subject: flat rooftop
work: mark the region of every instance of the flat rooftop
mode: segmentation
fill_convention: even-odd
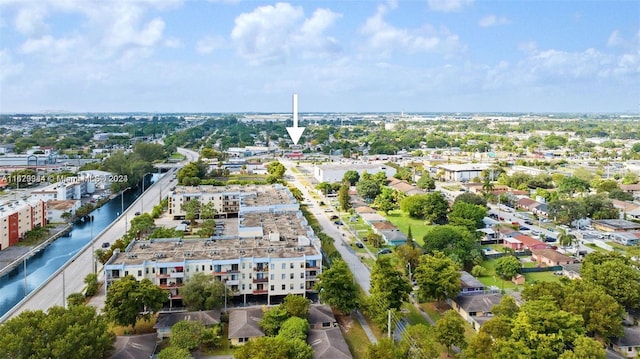
[[[242,186],[238,185],[218,186],[205,185],[197,186],[178,186],[173,190],[174,195],[189,195],[218,194],[226,194],[240,196],[242,207],[252,207],[276,205],[291,204],[297,203],[286,187],[277,184],[275,185],[250,185]]]
[[[302,246],[298,245],[298,241],[287,240],[274,242],[263,239],[248,239],[244,240],[238,239],[213,240],[209,239],[182,240],[179,238],[153,239],[151,240],[133,241],[125,252],[115,254],[106,265],[133,265],[148,262],[164,263],[199,260],[224,260],[237,259],[242,257],[249,258],[264,258],[268,257],[283,258],[293,258],[305,255],[319,255],[318,251],[311,245]]]

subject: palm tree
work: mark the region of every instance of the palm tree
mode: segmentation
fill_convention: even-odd
[[[563,246],[563,247],[566,251],[566,247],[570,247],[574,243],[576,238],[573,234],[569,234],[565,229],[560,229],[558,237],[558,243]]]

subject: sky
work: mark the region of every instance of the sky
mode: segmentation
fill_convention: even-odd
[[[384,1],[362,0],[269,2],[253,0],[0,0],[0,113],[63,111],[76,112],[291,112],[292,93],[298,93],[300,112],[597,112],[640,113],[640,1],[599,0],[490,1],[464,0]]]

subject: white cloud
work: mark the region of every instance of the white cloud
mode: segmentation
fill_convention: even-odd
[[[24,66],[22,63],[15,63],[12,58],[8,51],[4,49],[0,51],[0,67],[3,71],[0,71],[0,81],[4,81],[9,78],[19,75],[22,71]]]
[[[479,26],[485,28],[483,27],[488,27],[504,25],[509,23],[509,20],[505,17],[503,16],[489,15],[480,19],[478,23]]]
[[[196,45],[196,51],[200,54],[207,54],[211,53],[216,50],[219,49],[225,45],[225,39],[221,36],[208,36],[199,40]]]
[[[462,10],[463,8],[472,4],[475,0],[428,0],[428,4],[430,9],[434,11],[443,12],[454,12]]]
[[[613,47],[619,46],[624,44],[626,42],[621,37],[618,30],[614,30],[611,34],[608,39],[607,44],[608,46]]]
[[[45,7],[31,2],[30,5],[19,10],[15,20],[15,27],[18,32],[28,35],[43,33],[48,27],[44,21],[47,14]]]
[[[20,48],[20,52],[27,54],[39,52],[45,52],[52,56],[58,57],[59,56],[64,56],[68,51],[76,46],[80,43],[80,39],[76,37],[74,38],[55,38],[49,35],[48,35],[35,39],[31,38],[24,42]]]
[[[295,7],[287,3],[276,3],[278,4],[258,7],[249,13],[243,13],[235,18],[235,25],[231,33],[231,38],[235,43],[238,54],[254,65],[265,63],[281,62],[298,51],[302,51],[308,56],[323,56],[329,53],[335,52],[338,46],[337,41],[324,33],[341,15],[326,9],[317,9],[310,18],[305,18],[302,7]]]
[[[366,20],[360,31],[367,38],[365,51],[377,54],[384,56],[388,56],[397,50],[401,49],[411,53],[435,51],[449,54],[460,50],[459,37],[446,31],[436,31],[430,25],[425,25],[422,29],[414,30],[396,27],[386,22],[384,18],[389,9],[386,5],[379,5],[377,9],[376,14]]]
[[[171,48],[179,48],[183,46],[182,42],[179,38],[173,37],[168,37],[170,38],[166,38],[164,42],[164,46]]]

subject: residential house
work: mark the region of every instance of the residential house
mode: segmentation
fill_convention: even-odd
[[[636,196],[640,195],[640,184],[630,184],[624,185],[626,184],[621,184],[620,187],[620,189],[633,195]]]
[[[258,323],[262,319],[263,315],[262,308],[251,308],[247,309],[234,309],[229,311],[229,319],[228,338],[230,341],[231,345],[242,345],[251,340],[265,335]]]
[[[581,268],[581,264],[579,263],[573,263],[569,264],[566,264],[562,265],[562,275],[571,279],[581,279],[580,272]]]
[[[640,232],[616,232],[618,233],[611,234],[610,237],[614,242],[627,246],[633,246],[639,244]]]
[[[425,193],[425,191],[403,180],[399,180],[391,177],[389,184],[388,182],[388,187],[395,189],[408,196],[423,194]]]
[[[493,317],[492,309],[495,305],[500,304],[503,295],[499,293],[492,293],[490,294],[466,295],[460,294],[452,300],[448,300],[449,303],[454,310],[459,313],[462,318],[470,323],[475,331],[479,331],[481,326],[487,321]]]
[[[532,259],[538,263],[542,266],[556,266],[570,264],[574,263],[574,259],[549,248],[543,249],[531,249],[532,255]]]
[[[548,248],[548,245],[545,243],[527,235],[520,234],[513,237],[518,240],[522,243],[523,249],[533,250],[536,249],[543,249]]]
[[[308,314],[309,330],[307,334],[307,343],[312,346],[314,351],[313,358],[351,359],[352,355],[340,329],[337,321],[330,307],[326,305],[310,305]]]
[[[377,213],[362,213],[364,214],[360,214],[360,216],[363,220],[366,223],[372,225],[373,223],[380,222],[387,222],[387,219],[381,215]]]
[[[504,238],[503,239],[503,246],[504,246],[511,249],[515,251],[519,251],[523,250],[523,243],[517,239],[510,237],[506,237]]]
[[[220,310],[209,310],[207,311],[179,312],[161,312],[158,316],[156,323],[153,328],[156,329],[158,339],[161,340],[171,336],[171,327],[178,322],[186,320],[187,321],[194,321],[201,322],[206,328],[220,323]]]
[[[613,199],[611,201],[615,209],[616,208],[620,213],[620,219],[626,219],[625,217],[627,213],[634,213],[634,210],[640,208],[637,204],[630,202]]]
[[[603,220],[592,220],[591,223],[593,227],[597,230],[607,232],[621,232],[640,231],[640,224],[626,220],[622,219],[605,219]]]
[[[358,215],[366,214],[365,213],[371,214],[374,213],[378,213],[374,209],[368,206],[361,206],[354,208],[354,210]]]
[[[519,198],[516,202],[516,208],[523,209],[523,210],[532,211],[541,204],[541,203],[531,199],[527,197]]]
[[[489,169],[492,165],[488,163],[467,163],[465,164],[440,164],[436,166],[437,170],[442,172],[446,181],[461,182],[467,182],[481,176],[482,171]]]
[[[547,218],[548,218],[549,215],[548,206],[546,203],[540,203],[540,204],[532,209],[532,213],[540,217]]]
[[[469,273],[465,271],[461,271],[460,279],[461,285],[461,290],[460,295],[468,295],[481,293],[485,293],[486,286],[475,277]]]
[[[615,351],[621,355],[626,358],[637,358],[640,354],[640,327],[636,326],[632,327],[624,327],[624,336],[616,338],[612,338],[609,345],[611,349]]]

